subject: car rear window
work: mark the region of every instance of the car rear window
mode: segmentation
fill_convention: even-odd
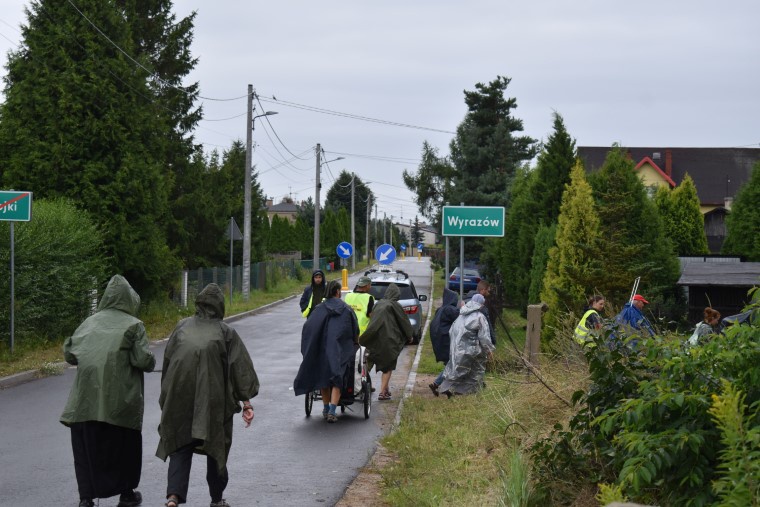
[[[377,299],[381,299],[383,298],[389,284],[391,283],[373,283],[370,288],[370,293]],[[401,285],[397,285],[400,290],[401,295],[400,296],[400,300],[411,299],[417,299],[413,292],[411,286]]]

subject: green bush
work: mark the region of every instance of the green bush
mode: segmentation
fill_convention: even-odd
[[[104,263],[101,235],[86,212],[77,208],[68,200],[38,201],[33,202],[32,220],[14,223],[15,249],[15,337],[17,342],[52,341],[68,336],[90,312],[98,297],[98,290],[104,281]],[[10,302],[10,222],[0,222],[0,305],[0,321],[9,322]],[[5,326],[0,332],[4,345],[9,343],[10,330]]]
[[[553,495],[560,491],[570,495],[584,484],[617,484],[624,495],[635,501],[659,505],[710,505],[735,494],[729,489],[740,487],[735,481],[719,479],[737,468],[757,470],[760,454],[742,451],[753,447],[760,431],[760,416],[756,407],[760,404],[760,328],[756,324],[735,326],[697,347],[685,348],[682,342],[657,336],[618,348],[610,348],[607,336],[597,338],[595,347],[585,349],[591,381],[588,390],[576,393],[573,399],[580,407],[566,430],[559,425],[550,437],[537,443],[533,449],[540,484],[566,485],[549,493]],[[734,391],[743,395],[741,403],[755,408],[743,421],[744,437],[726,438],[725,423],[712,408],[716,396],[730,398]],[[728,453],[730,444],[738,451]]]

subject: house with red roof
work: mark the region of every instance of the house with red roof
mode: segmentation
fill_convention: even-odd
[[[705,231],[711,253],[719,253],[725,237],[725,215],[730,212],[733,199],[741,185],[749,181],[753,167],[760,161],[760,148],[694,148],[633,147],[625,148],[645,186],[651,189],[652,196],[659,185],[673,188],[681,183],[687,173],[692,178],[696,187],[702,213],[705,219]],[[602,166],[611,147],[577,147],[578,156],[588,172],[598,171]]]

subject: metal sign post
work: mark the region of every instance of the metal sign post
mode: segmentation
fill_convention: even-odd
[[[10,352],[13,356],[15,344],[15,238],[14,221],[30,221],[32,208],[32,193],[20,191],[0,191],[0,221],[10,221],[10,335]]]

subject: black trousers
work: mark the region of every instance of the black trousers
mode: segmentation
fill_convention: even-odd
[[[193,443],[181,448],[170,456],[168,475],[167,497],[170,495],[178,495],[181,504],[186,502],[194,448],[198,445]],[[206,477],[212,502],[217,502],[221,500],[228,481],[228,474],[226,466],[222,471],[218,471],[217,461],[209,456],[206,456],[207,460],[207,470]]]
[[[107,498],[118,494],[127,493],[137,487],[140,481],[142,461],[142,437],[140,431],[112,425],[107,423],[95,421],[89,421],[70,424],[74,464],[80,499]]]

